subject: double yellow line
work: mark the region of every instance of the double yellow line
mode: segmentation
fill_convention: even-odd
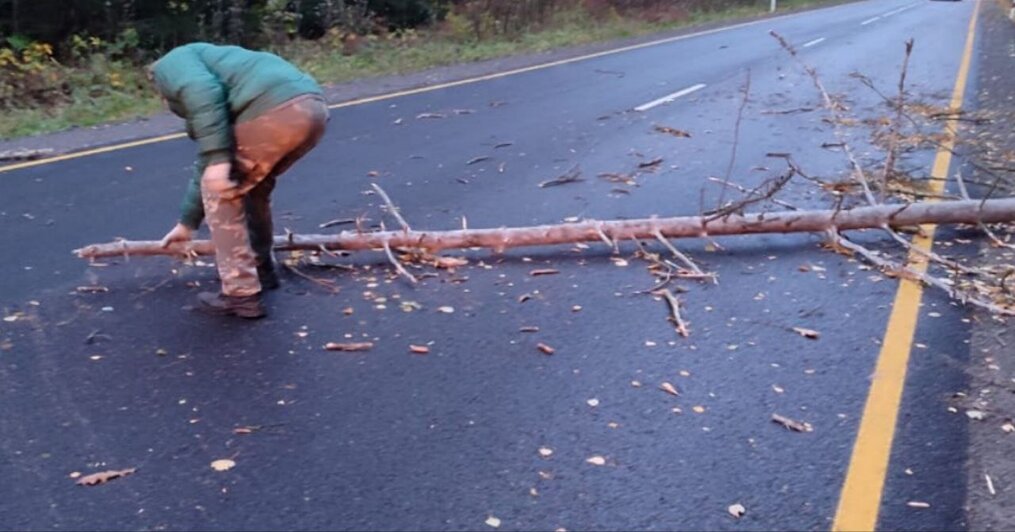
[[[903,279],[896,294],[852,453],[833,525],[835,531],[873,531],[877,523],[889,461],[923,290],[919,282]],[[969,23],[965,46],[950,103],[951,110],[959,110],[962,105],[968,78],[980,5],[977,1]],[[943,192],[950,166],[957,128],[957,120],[949,120],[945,126],[946,138],[937,152],[932,169],[932,176],[938,179],[931,184],[935,197]],[[924,225],[921,234],[913,238],[914,248],[928,252],[934,243],[935,225]],[[923,256],[915,250],[910,252],[908,259],[913,269],[924,272],[928,265]]]

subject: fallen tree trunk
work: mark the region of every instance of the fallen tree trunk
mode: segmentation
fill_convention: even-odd
[[[447,249],[480,247],[501,251],[508,248],[609,240],[615,242],[634,239],[677,238],[766,233],[825,232],[833,229],[844,230],[936,224],[969,224],[1015,222],[1015,197],[982,201],[970,200],[889,204],[841,210],[782,211],[741,215],[733,214],[720,217],[695,216],[606,221],[596,221],[514,228],[470,229],[443,231],[387,231],[364,233],[348,230],[337,234],[322,234],[275,236],[276,250],[381,250],[386,247],[422,249],[433,253]],[[214,253],[210,241],[203,240],[161,247],[158,241],[123,241],[90,245],[74,251],[81,258],[96,258],[127,255],[140,256],[165,255],[210,255]]]

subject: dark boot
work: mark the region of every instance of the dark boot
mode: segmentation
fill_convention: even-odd
[[[249,296],[228,296],[220,293],[202,292],[198,294],[199,305],[198,309],[206,314],[227,316],[231,315],[249,319],[258,319],[266,316],[266,311],[261,301],[260,293]]]
[[[268,261],[268,267],[258,266],[257,271],[262,290],[274,290],[279,288],[280,284],[279,278],[272,262]]]

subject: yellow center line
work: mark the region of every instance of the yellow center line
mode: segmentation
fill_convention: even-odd
[[[897,291],[861,420],[832,528],[835,531],[871,531],[876,526],[911,351],[923,289],[920,283],[903,278]],[[967,37],[950,104],[952,111],[961,109],[968,77],[980,4],[976,2],[968,27]],[[930,185],[935,195],[940,195],[944,188],[950,166],[958,121],[951,118],[945,125],[946,138],[937,152],[932,169],[932,177],[939,178]],[[921,234],[913,238],[914,247],[928,252],[933,244],[936,225],[923,225]],[[914,269],[923,272],[929,264],[916,250],[910,252],[908,259]]]

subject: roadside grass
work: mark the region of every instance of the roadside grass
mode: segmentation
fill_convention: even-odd
[[[439,30],[415,32],[403,37],[365,39],[355,54],[345,55],[341,44],[325,40],[295,42],[275,51],[311,74],[324,85],[368,77],[414,72],[435,67],[479,61],[520,54],[544,52],[565,47],[648,35],[678,28],[763,14],[768,10],[758,7],[744,7],[718,12],[689,14],[676,20],[655,21],[614,16],[597,21],[581,10],[562,13],[542,30],[524,33],[515,37],[499,36],[478,40]],[[145,83],[130,83],[120,88],[107,88],[102,95],[91,96],[82,88],[75,89],[68,103],[47,107],[7,110],[0,117],[0,140],[140,118],[164,111],[160,100]],[[849,0],[779,0],[780,12],[796,10],[816,5],[842,3]],[[138,80],[141,67],[117,65],[122,79]],[[84,69],[71,72],[71,79],[86,80],[93,79],[95,74]]]

